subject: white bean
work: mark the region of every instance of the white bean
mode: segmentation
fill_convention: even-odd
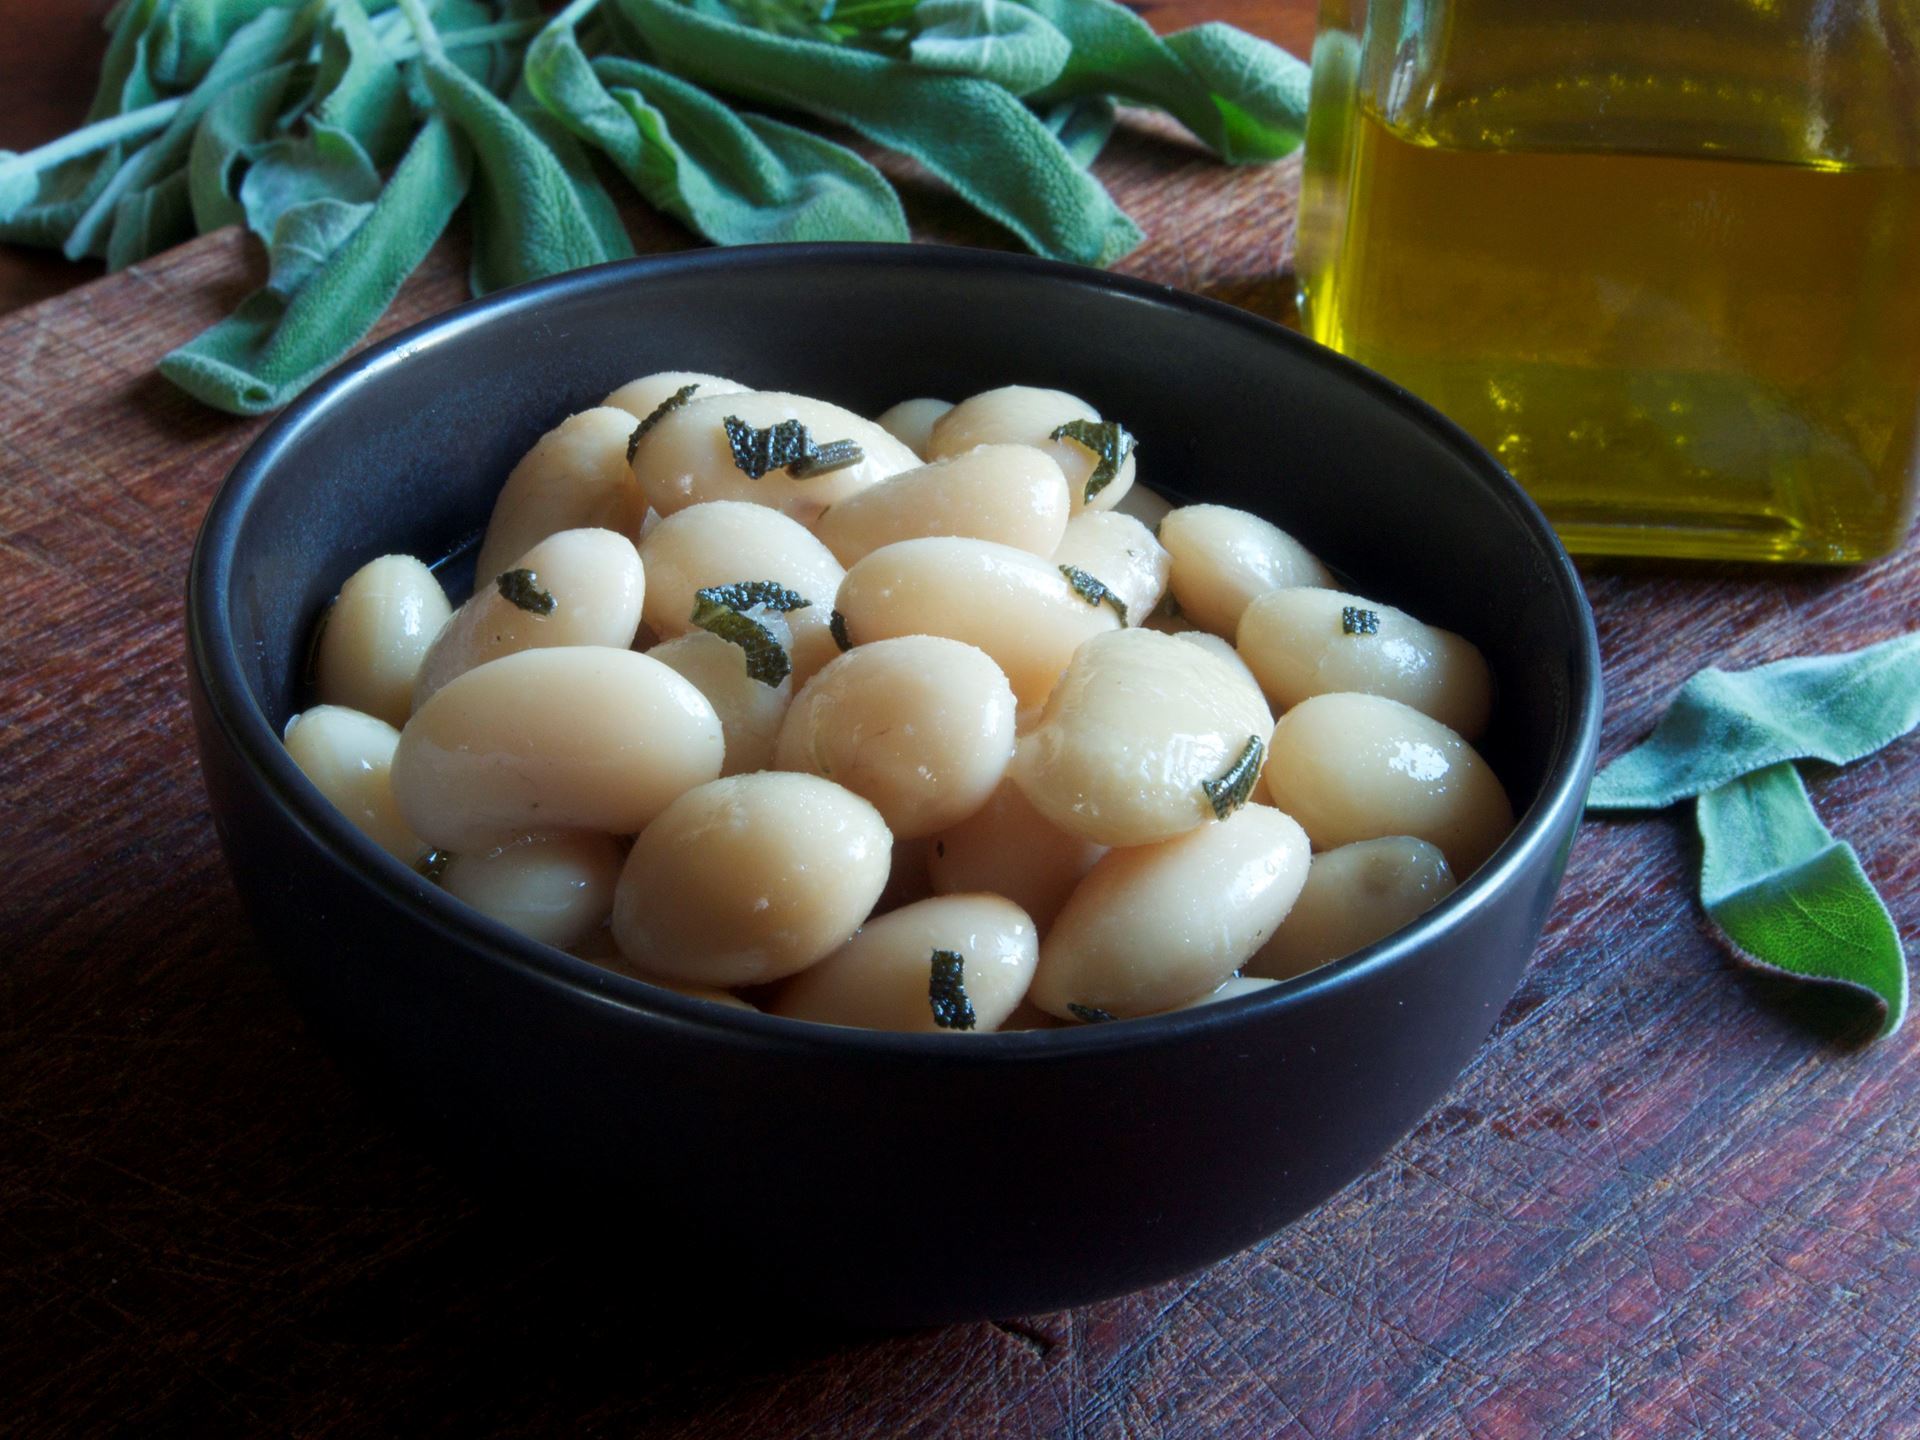
[[[1264,778],[1275,805],[1297,818],[1320,850],[1390,835],[1412,835],[1442,849],[1455,876],[1464,879],[1489,857],[1513,827],[1513,811],[1499,780],[1472,746],[1447,727],[1401,702],[1371,695],[1337,694],[1312,697],[1286,712],[1274,727]]]
[[[413,685],[430,646],[452,612],[438,579],[422,562],[405,555],[388,555],[366,563],[345,582],[324,620],[316,657],[316,691],[323,704],[349,707],[396,726],[403,724],[410,710]]]
[[[1052,554],[1067,526],[1069,502],[1066,480],[1053,460],[1038,450],[1021,445],[987,445],[898,474],[829,508],[814,525],[814,532],[845,566],[886,545],[923,536],[961,536],[997,542],[1044,557]]]
[[[1249,604],[1239,623],[1237,647],[1275,707],[1282,711],[1316,694],[1351,692],[1376,694],[1405,703],[1440,721],[1472,742],[1484,733],[1491,709],[1491,677],[1479,650],[1456,633],[1427,625],[1396,608],[1327,588],[1287,588],[1266,593]]]
[[[803,688],[785,716],[775,750],[776,767],[828,777],[875,804],[897,839],[914,839],[947,828],[979,810],[1005,775],[1014,747],[1015,700],[1007,681],[989,656],[971,645],[932,635],[916,635],[865,643],[833,660]]]
[[[793,695],[794,681],[791,675],[773,687],[748,676],[746,652],[739,646],[705,631],[694,631],[653,647],[645,653],[689,680],[711,704],[721,723],[726,746],[721,775],[741,774],[767,768],[771,764],[775,741]],[[776,617],[758,617],[771,628]]]
[[[1147,486],[1137,484],[1132,486],[1115,506],[1114,510],[1137,519],[1151,530],[1174,508],[1173,502]]]
[[[632,538],[638,534],[646,502],[634,482],[626,461],[627,443],[635,422],[626,410],[602,406],[575,414],[542,436],[514,468],[497,498],[474,573],[491,577],[511,567],[513,561],[542,540],[563,530],[603,527]]]
[[[1290,817],[1265,806],[1245,806],[1227,818],[1157,844],[1108,851],[1081,882],[1042,943],[1040,961],[1029,996],[1042,1009],[1061,1018],[1074,1018],[1073,1005],[1121,1019],[1162,1011],[1213,992],[1260,948],[1291,907],[1304,881],[1309,861],[1308,837]]]
[[[1235,667],[1198,646],[1146,629],[1128,629],[1088,639],[1075,653],[1036,727],[1022,738],[1013,775],[1037,810],[1056,826],[1104,846],[1134,846],[1164,840],[1217,818],[1206,785],[1225,776],[1270,729],[1270,716],[1256,687]]]
[[[1088,604],[1050,561],[992,542],[960,538],[934,537],[904,541],[872,552],[848,570],[837,603],[853,645],[912,634],[941,635],[979,647],[1000,666],[1023,708],[1042,704],[1082,640],[1120,627],[1112,607]]]
[[[1085,401],[1064,391],[1015,385],[983,392],[961,402],[933,424],[928,451],[929,459],[953,456],[982,444],[1003,443],[1029,445],[1048,453],[1060,467],[1069,485],[1073,511],[1114,508],[1134,483],[1136,464],[1131,452],[1119,467],[1116,476],[1089,501],[1085,492],[1099,458],[1088,448],[1070,439],[1052,439],[1053,432],[1064,423],[1076,420],[1100,421],[1101,415]]]
[[[613,925],[621,952],[641,973],[674,981],[725,988],[779,979],[814,964],[849,940],[872,909],[886,882],[893,841],[877,810],[845,788],[811,775],[762,772],[717,780],[683,794],[642,832],[631,853],[617,889]]]
[[[1170,511],[1160,522],[1157,536],[1172,558],[1170,586],[1184,616],[1195,624],[1232,642],[1241,616],[1252,600],[1270,590],[1288,587],[1333,585],[1332,575],[1307,549],[1281,529],[1246,511],[1219,505],[1189,505]]]
[[[770,1004],[770,1013],[817,1022],[897,1031],[966,1033],[995,1031],[1012,1014],[1032,980],[1039,946],[1033,922],[1013,903],[996,895],[932,897],[869,921],[845,946],[786,982]],[[933,1001],[934,951],[960,954],[963,995],[973,1014],[972,1026],[939,1023]],[[943,1011],[951,1020],[958,1019],[957,1005]]]
[[[505,846],[454,856],[439,877],[442,888],[478,911],[537,941],[562,948],[578,944],[604,925],[611,913],[615,887],[625,855],[622,846],[610,836],[588,832],[545,832],[526,835]]]
[[[1085,510],[1071,519],[1051,557],[1056,565],[1071,565],[1094,577],[1112,591],[1126,606],[1126,624],[1141,625],[1155,609],[1167,588],[1171,558],[1146,526],[1132,516],[1115,511]]]
[[[1445,898],[1456,886],[1442,851],[1428,842],[1403,835],[1350,843],[1314,855],[1299,899],[1274,934],[1247,965],[1247,974],[1285,980],[1357,951],[1396,932]]]
[[[933,890],[939,894],[990,893],[1002,895],[1025,910],[1042,933],[1050,927],[1075,887],[1107,849],[1054,826],[1035,809],[1011,777],[1000,784],[984,806],[971,817],[933,837],[928,869]]]
[[[700,372],[662,371],[636,378],[610,392],[600,404],[624,410],[639,421],[651,417],[659,406],[688,385],[697,386],[695,394],[702,397],[745,393],[749,388],[726,378]]]
[[[433,845],[457,853],[486,849],[539,829],[586,829],[621,835],[637,832],[681,793],[719,775],[724,753],[723,729],[712,707],[694,686],[660,662],[630,650],[576,646],[523,651],[489,662],[454,679],[427,701],[403,730],[392,768],[395,794],[407,822]]]
[[[1208,631],[1193,629],[1165,631],[1181,641],[1198,647],[1232,667],[1255,691],[1259,691],[1259,680],[1232,644]]]
[[[321,704],[291,718],[283,736],[291,759],[329,802],[374,843],[405,864],[415,865],[431,848],[413,832],[398,810],[389,773],[401,734],[383,720],[340,706]]]
[[[927,457],[932,426],[953,407],[952,402],[931,398],[915,398],[898,402],[876,418],[876,423],[923,458]]]
[[[813,518],[823,509],[895,474],[923,463],[913,451],[872,422],[827,402],[781,392],[748,392],[695,398],[661,418],[638,444],[632,462],[633,473],[653,507],[666,516],[702,502],[724,500],[748,502]],[[849,439],[860,446],[864,457],[855,465],[799,479],[783,467],[753,479],[737,466],[724,421],[730,416],[758,430],[792,419],[804,424],[816,445]]]
[[[419,668],[411,699],[415,710],[454,677],[504,655],[528,649],[580,645],[627,647],[633,643],[642,612],[644,580],[640,559],[631,539],[607,529],[578,529],[550,535],[517,559],[509,569],[532,572],[527,585],[551,599],[550,610],[535,597],[530,610],[503,593],[495,576],[477,577],[475,593],[441,630]]]
[[[1277,980],[1248,976],[1233,976],[1215,990],[1175,1008],[1190,1009],[1259,992],[1276,984]]]

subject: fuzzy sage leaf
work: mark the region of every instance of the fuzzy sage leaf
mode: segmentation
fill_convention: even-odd
[[[1116,478],[1122,465],[1136,445],[1134,437],[1116,422],[1075,419],[1053,429],[1050,438],[1057,440],[1066,439],[1091,452],[1096,458],[1096,465],[1088,477],[1083,496],[1083,503],[1089,503]]]
[[[805,478],[859,463],[864,457],[860,447],[849,439],[817,445],[806,426],[798,420],[786,419],[764,428],[755,427],[733,415],[723,417],[723,425],[735,466],[750,478],[759,479],[775,470],[785,469],[796,478]]]
[[[714,597],[713,591],[698,591],[690,619],[692,624],[740,647],[745,652],[747,673],[750,678],[771,688],[779,686],[792,672],[790,656],[771,630],[755,618]]]
[[[836,609],[831,612],[829,623],[829,631],[839,650],[843,653],[853,648],[842,612]]]
[[[518,568],[503,572],[495,579],[499,594],[516,607],[533,615],[544,617],[553,613],[557,603],[551,592],[539,587],[537,574],[530,569]]]
[[[1115,610],[1123,624],[1127,622],[1127,608],[1124,600],[1103,582],[1084,570],[1069,564],[1060,564],[1057,568],[1064,575],[1075,592],[1090,605],[1096,607],[1105,603]]]
[[[1101,1008],[1070,1002],[1065,1006],[1073,1017],[1085,1023],[1102,1023],[1114,1021],[1115,1017],[1109,1012]]]
[[[812,602],[793,590],[770,580],[735,582],[696,590],[696,602],[707,601],[743,612],[756,607],[762,607],[784,613],[810,607]]]
[[[1257,736],[1250,736],[1238,758],[1216,779],[1202,782],[1201,788],[1217,819],[1225,820],[1247,801],[1260,774],[1266,744]]]
[[[933,949],[932,954],[929,987],[929,1002],[935,1024],[943,1029],[972,1031],[977,1025],[977,1012],[966,992],[964,981],[964,956],[953,950]]]
[[[698,381],[681,387],[655,407],[646,417],[639,421],[629,438],[626,451],[627,462],[631,465],[641,441],[665,416],[685,405],[700,387]]]
[[[1371,609],[1354,606],[1342,606],[1341,631],[1348,636],[1368,636],[1378,634],[1380,627],[1379,613]]]

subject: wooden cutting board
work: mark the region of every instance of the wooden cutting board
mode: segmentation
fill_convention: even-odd
[[[257,281],[258,256],[228,231],[0,321],[0,778],[0,1316],[0,1428],[27,1434],[613,1433],[653,1435],[1447,1437],[1920,1435],[1920,1026],[1866,1049],[1854,1007],[1736,971],[1706,934],[1689,890],[1697,849],[1680,814],[1587,826],[1547,937],[1494,1035],[1442,1105],[1369,1174],[1273,1241],[1178,1283],[1082,1310],[881,1340],[800,1334],[750,1347],[680,1327],[470,1200],[422,1159],[313,1047],[249,935],[221,866],[195,769],[184,697],[181,606],[188,549],[211,491],[258,426],[201,410],[152,374],[157,357],[219,316]],[[1852,573],[1591,565],[1610,695],[1606,755],[1644,734],[1665,696],[1694,668],[1860,645],[1920,625],[1920,561],[1905,555]],[[1158,125],[1123,137],[1099,168],[1152,239],[1121,268],[1286,318],[1293,166],[1228,172]],[[1920,933],[1919,741],[1842,772],[1813,774],[1815,802],[1880,884],[1904,933]],[[382,333],[464,299],[465,254],[453,239],[407,285]],[[921,233],[996,243],[924,182],[902,177]],[[643,250],[688,243],[669,223],[637,222]]]

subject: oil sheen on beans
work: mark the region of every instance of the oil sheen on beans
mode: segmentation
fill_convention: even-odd
[[[1390,122],[1370,99],[1357,57],[1343,64],[1336,33],[1318,47],[1300,262],[1304,316],[1313,336],[1402,383],[1477,435],[1536,497],[1572,549],[1603,553],[1848,562],[1897,548],[1912,517],[1920,408],[1920,172],[1908,160],[1913,137],[1893,136],[1867,164],[1813,153],[1819,115],[1738,73],[1742,57],[1697,47],[1682,74],[1584,63],[1561,69],[1540,52],[1528,80],[1496,79],[1499,27],[1480,27],[1475,74],[1450,76]]]

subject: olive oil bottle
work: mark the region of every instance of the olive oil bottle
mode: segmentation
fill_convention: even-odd
[[[1797,43],[1849,8],[1877,12],[1892,25],[1899,7],[1823,7],[1805,0],[1464,0],[1370,6],[1328,0],[1317,48],[1299,246],[1303,316],[1313,337],[1390,376],[1472,431],[1538,500],[1571,549],[1622,554],[1856,562],[1897,548],[1913,516],[1920,463],[1920,34],[1897,37],[1832,22],[1823,57]]]

